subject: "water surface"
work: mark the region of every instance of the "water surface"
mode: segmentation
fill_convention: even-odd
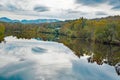
[[[99,48],[98,51],[96,46],[95,48],[97,49],[93,52],[90,45],[86,47],[85,44],[83,47],[82,44],[81,44],[75,45],[74,42],[76,43],[73,39],[71,43],[71,40],[64,40],[65,38],[59,40],[59,44],[58,42],[46,41],[42,41],[34,39],[18,39],[15,37],[10,36],[5,38],[5,42],[0,43],[0,80],[120,80],[120,77],[116,72],[114,65],[119,62],[119,59],[115,59],[118,61],[112,61],[115,63],[107,64],[110,62],[107,60],[103,60],[109,57],[105,57],[106,56],[110,56],[106,53],[105,55],[104,53],[107,51],[103,51],[104,57],[102,54],[99,53]],[[106,63],[102,61],[107,61]],[[65,42],[62,41],[67,41]],[[94,53],[96,52],[97,54]],[[101,61],[98,60],[100,59]]]

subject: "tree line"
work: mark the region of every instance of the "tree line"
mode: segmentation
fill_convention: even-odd
[[[5,28],[3,24],[0,24],[0,42],[3,41],[4,38],[4,34]]]
[[[79,38],[83,39],[87,41],[91,41],[96,42],[110,44],[115,44],[120,45],[120,16],[110,16],[105,18],[87,19],[82,17],[82,18],[74,20],[69,20],[58,22],[50,23],[34,24],[28,24],[16,23],[12,23],[0,22],[0,34],[1,38],[3,37],[3,33],[5,32],[5,36],[12,35],[24,38],[36,38],[40,37],[40,33],[49,34],[54,34],[55,36],[60,35],[62,35],[68,37],[75,38]]]
[[[69,21],[62,27],[61,28],[60,32],[64,34],[69,37],[77,38],[81,38],[85,40],[97,42],[109,44],[116,44],[120,45],[120,16],[112,16],[110,17],[98,19],[87,19],[81,18],[76,20],[70,21]]]

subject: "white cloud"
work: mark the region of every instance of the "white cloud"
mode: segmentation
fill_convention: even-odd
[[[75,0],[0,0],[0,17],[6,16],[7,17],[15,19],[29,19],[44,18],[48,18],[65,19],[73,19],[81,17],[92,18],[104,16],[113,15],[118,15],[120,12],[119,10],[115,11],[111,9],[115,6],[108,4],[108,2],[106,3],[97,4],[97,6],[92,6],[88,5],[90,6],[84,4],[84,6],[82,3],[77,4],[76,5]],[[40,8],[42,8],[42,9],[39,9],[39,11],[34,10],[36,6]],[[101,12],[104,14],[104,13],[107,15],[100,15],[101,14],[97,12]],[[98,16],[96,13],[100,14]],[[43,8],[45,9],[47,10],[42,10],[44,9]]]

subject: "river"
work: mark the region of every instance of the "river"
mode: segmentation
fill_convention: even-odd
[[[120,55],[119,48],[120,47],[115,47],[115,49],[114,50],[113,46],[108,47],[108,46],[99,45],[99,44],[96,46],[92,44],[82,43],[78,41],[80,40],[74,39],[67,39],[63,38],[56,41],[52,40],[47,41],[49,40],[44,41],[39,39],[31,39],[19,38],[11,36],[7,36],[9,37],[5,37],[5,41],[1,42],[0,45],[0,80],[120,80],[120,77],[115,68],[115,66],[118,62],[119,63],[120,58],[119,53]],[[103,53],[100,53],[101,49]]]

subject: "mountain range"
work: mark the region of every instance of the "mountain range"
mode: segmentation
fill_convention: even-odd
[[[13,20],[6,17],[2,17],[1,16],[0,21],[5,22],[14,23],[19,22],[25,24],[34,24],[45,23],[58,22],[61,20],[53,19],[41,19],[29,20],[23,19],[25,20]]]

